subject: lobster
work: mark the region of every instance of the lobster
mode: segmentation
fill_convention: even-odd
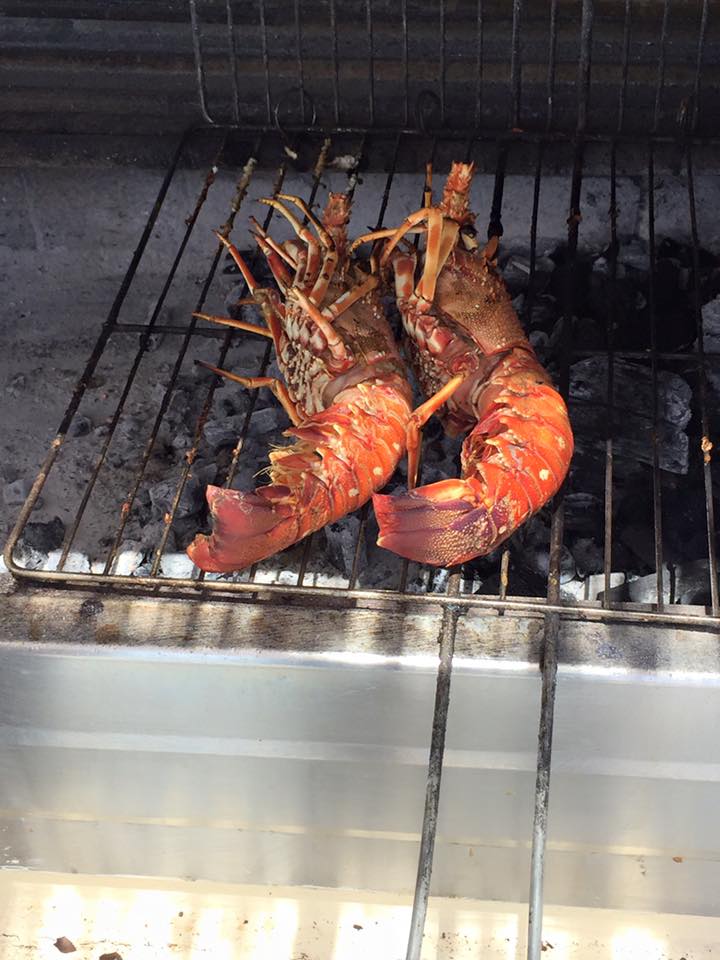
[[[255,237],[279,289],[261,289],[238,250],[227,238],[217,234],[242,273],[254,302],[261,310],[266,326],[198,312],[197,317],[272,339],[284,381],[267,376],[243,377],[204,363],[213,372],[249,388],[270,388],[287,413],[293,427],[283,433],[295,442],[270,451],[269,484],[247,493],[210,485],[205,492],[213,523],[211,535],[198,534],[188,548],[188,555],[197,566],[207,572],[235,572],[268,557],[361,506],[388,481],[403,454],[412,398],[403,363],[378,295],[379,276],[363,272],[349,257],[347,226],[350,215],[349,196],[331,193],[320,221],[300,198],[283,194],[262,200],[288,219],[297,238],[278,245],[254,220]],[[307,222],[305,226],[286,204],[296,206]]]
[[[573,437],[565,403],[532,349],[497,270],[497,237],[493,237],[481,251],[476,239],[468,197],[475,165],[453,163],[440,204],[432,206],[431,169],[428,165],[423,208],[408,216],[396,230],[377,231],[355,239],[352,249],[367,241],[386,240],[375,270],[392,269],[397,304],[406,336],[406,352],[427,400],[412,413],[407,429],[408,494],[373,496],[380,532],[377,544],[411,560],[438,566],[452,566],[491,552],[558,491],[567,473],[573,450]],[[461,479],[447,479],[417,488],[422,426],[437,411],[448,434],[455,437],[469,431],[461,451]],[[423,254],[403,239],[410,232],[427,234]]]

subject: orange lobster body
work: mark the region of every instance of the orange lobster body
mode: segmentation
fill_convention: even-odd
[[[214,527],[211,536],[199,535],[187,550],[190,557],[202,570],[224,572],[239,570],[283,549],[362,505],[388,481],[405,449],[405,434],[411,411],[411,393],[404,368],[377,293],[377,279],[362,272],[348,257],[345,233],[350,203],[344,195],[332,194],[320,224],[297,198],[284,197],[303,211],[318,235],[302,225],[278,200],[267,201],[290,219],[299,239],[279,246],[261,231],[257,238],[282,292],[259,289],[238,252],[228,245],[265,317],[268,328],[250,330],[272,337],[285,383],[265,378],[232,378],[250,387],[268,386],[282,402],[294,425],[284,433],[295,442],[270,452],[269,484],[249,493],[211,486],[206,490]],[[250,329],[250,325],[219,318],[206,318]]]
[[[408,355],[425,394],[432,399],[412,417],[407,449],[413,454],[412,428],[419,429],[432,412],[439,411],[448,432],[454,435],[470,430],[461,450],[462,478],[439,481],[398,496],[374,495],[374,505],[380,527],[379,544],[415,561],[445,566],[461,563],[492,551],[556,493],[566,476],[574,446],[566,406],[528,342],[495,265],[496,240],[480,251],[469,228],[474,219],[467,206],[473,167],[454,163],[441,203],[413,214],[388,242],[381,261],[392,265],[398,304],[406,333]],[[402,234],[427,220],[427,241],[423,255],[398,249]],[[411,455],[408,483],[414,485],[415,466]]]

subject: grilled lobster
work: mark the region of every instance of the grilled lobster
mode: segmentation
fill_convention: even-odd
[[[233,572],[268,557],[362,505],[388,481],[404,451],[406,431],[411,411],[411,389],[377,292],[378,276],[365,274],[349,257],[346,232],[351,203],[345,194],[331,194],[320,223],[300,198],[284,195],[264,201],[288,219],[298,239],[278,244],[255,222],[256,238],[280,290],[260,289],[246,263],[231,242],[219,235],[241,272],[267,326],[202,314],[196,316],[272,339],[285,382],[269,377],[241,377],[206,364],[210,369],[249,388],[269,387],[283,406],[293,426],[284,433],[295,442],[270,451],[269,484],[247,493],[209,485],[206,494],[213,523],[212,535],[198,535],[188,549],[188,556],[204,571]],[[296,206],[307,221],[306,227],[282,201]]]
[[[396,231],[381,231],[358,238],[352,248],[368,240],[387,239],[378,265],[392,267],[397,302],[407,337],[407,353],[427,400],[412,414],[407,431],[409,493],[395,496],[375,494],[373,500],[380,528],[379,544],[409,559],[440,566],[455,565],[491,552],[557,492],[566,475],[574,448],[566,406],[528,342],[496,267],[497,237],[480,250],[475,238],[468,196],[474,169],[473,164],[453,163],[440,204],[432,207],[429,169],[423,208],[410,215]],[[462,479],[446,479],[416,489],[422,426],[434,412],[440,412],[446,431],[455,436],[470,430],[462,446]],[[426,232],[425,252],[420,254],[402,239],[410,232]]]

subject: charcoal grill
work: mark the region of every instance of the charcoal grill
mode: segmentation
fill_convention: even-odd
[[[6,565],[17,579],[39,585],[188,598],[228,600],[329,609],[418,610],[438,617],[439,666],[417,882],[407,957],[419,958],[430,887],[457,623],[472,611],[482,611],[496,624],[521,615],[542,621],[541,658],[542,685],[529,900],[529,958],[540,957],[553,723],[561,622],[578,621],[715,632],[720,628],[709,375],[718,357],[704,351],[701,289],[698,169],[716,170],[720,148],[714,127],[720,104],[716,74],[720,60],[720,35],[709,3],[526,2],[514,0],[511,10],[486,2],[384,5],[374,1],[305,5],[296,0],[292,10],[261,0],[241,10],[232,1],[189,0],[187,14],[201,124],[181,137],[122,284],[5,550]],[[257,177],[269,174],[278,193],[292,176],[303,176],[311,207],[329,183],[361,194],[364,176],[382,171],[373,229],[386,225],[398,177],[415,174],[420,201],[425,163],[432,159],[439,177],[453,159],[472,160],[494,183],[484,208],[477,209],[479,228],[502,238],[508,217],[503,205],[506,176],[522,170],[533,184],[525,199],[529,252],[529,291],[520,313],[532,316],[540,218],[546,180],[561,171],[566,183],[566,278],[560,299],[559,384],[567,398],[571,362],[596,355],[606,361],[602,599],[572,600],[562,596],[563,494],[552,503],[548,571],[541,596],[515,589],[511,543],[497,558],[497,593],[478,593],[478,573],[470,566],[439,576],[400,565],[393,583],[363,586],[362,543],[370,514],[360,511],[352,562],[342,585],[322,585],[313,574],[318,536],[305,539],[290,570],[277,561],[235,576],[173,575],[164,563],[186,486],[192,479],[206,424],[213,419],[220,380],[200,381],[201,395],[183,465],[174,469],[172,495],[162,531],[142,576],[117,572],[124,533],[143,489],[160,432],[178,383],[199,354],[224,367],[239,335],[190,318],[205,307],[224,263],[222,244],[212,252],[196,299],[185,301],[182,321],[164,320],[163,308],[187,266],[184,257],[221,173],[233,174],[222,232],[238,238]],[[618,276],[620,177],[634,176],[647,217],[645,236],[649,253],[647,342],[641,349],[617,346],[615,304],[608,302],[605,346],[593,350],[577,337],[577,288],[573,278],[582,246],[584,183],[588,173],[603,180],[607,205],[606,260],[610,277]],[[698,419],[689,459],[703,479],[708,603],[678,606],[667,594],[663,573],[666,563],[658,388],[660,371],[679,361],[694,383]],[[657,583],[656,602],[643,604],[614,599],[612,574],[615,551],[616,427],[621,413],[614,404],[614,369],[623,360],[642,362],[650,371],[655,398],[649,430],[652,545]],[[44,490],[63,470],[63,447],[96,371],[106,363],[114,341],[135,337],[137,344],[105,436],[100,440],[58,557],[51,564],[22,565],[21,542]],[[137,471],[107,513],[104,555],[90,570],[72,568],[73,547],[109,469],[114,439],[138,378],[146,374],[158,336],[173,350],[138,448]],[[690,283],[696,337],[688,349],[664,349],[659,339],[657,313],[658,181],[668,170],[681,175],[687,192],[684,232],[691,250]],[[204,158],[208,169],[187,220],[171,226],[172,261],[142,320],[132,293],[180,170]],[[257,405],[252,395],[223,479],[230,486],[243,462],[244,446]],[[263,375],[271,361],[270,349],[262,348],[257,373]]]

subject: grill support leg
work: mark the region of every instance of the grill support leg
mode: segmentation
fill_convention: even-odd
[[[405,960],[420,960],[431,880],[438,815],[440,790],[450,694],[452,664],[459,611],[456,606],[450,605],[444,608],[439,638],[440,647],[428,773],[418,868],[407,951]],[[452,580],[448,588],[450,593],[453,587]],[[457,578],[459,588],[459,573],[451,579]]]

